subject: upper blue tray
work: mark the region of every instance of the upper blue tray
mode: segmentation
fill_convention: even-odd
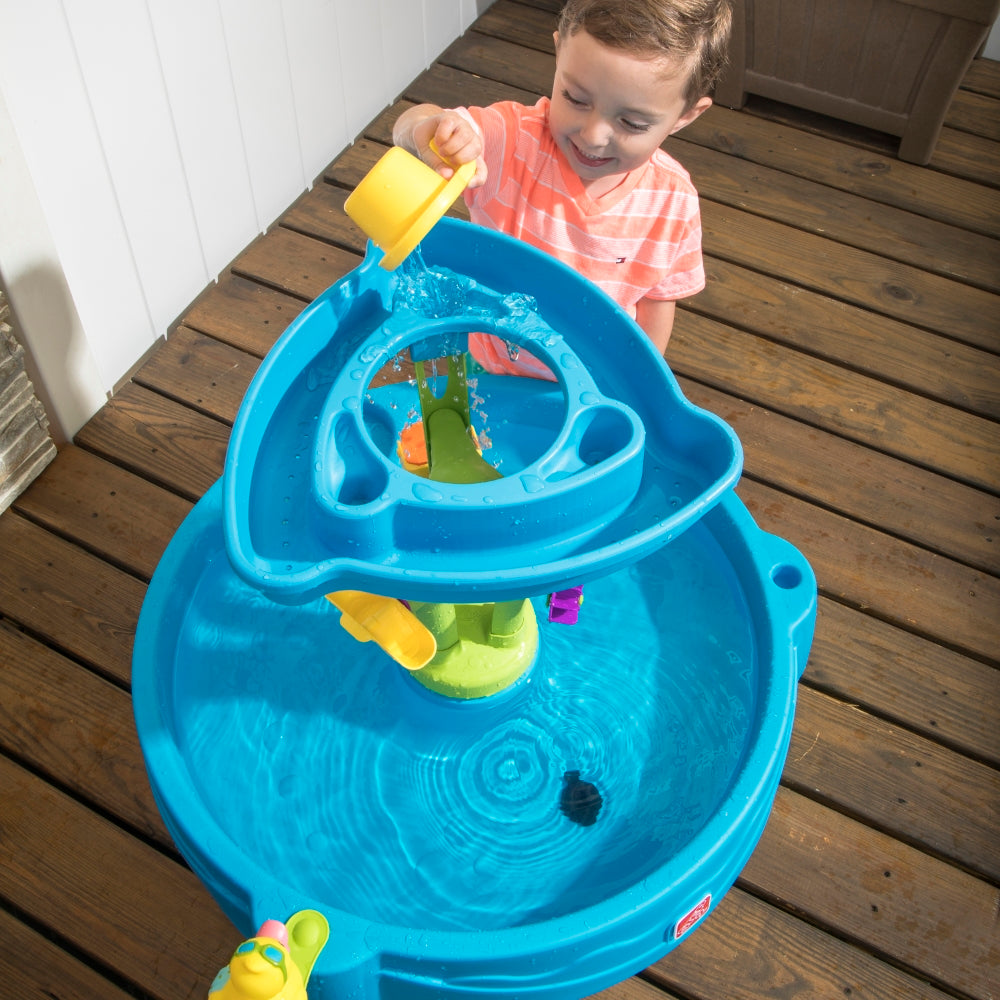
[[[377,266],[382,253],[371,245],[363,263],[315,300],[292,324],[262,363],[236,419],[224,473],[224,526],[229,557],[238,574],[275,600],[295,604],[338,589],[360,589],[409,599],[463,603],[511,599],[573,586],[637,561],[701,517],[740,476],[742,453],[737,437],[723,421],[685,401],[670,371],[637,325],[597,287],[551,257],[513,238],[445,218],[420,245],[425,267],[388,272]],[[406,382],[374,390],[369,384],[378,370],[407,347],[423,358],[463,350],[472,331],[492,332],[530,351],[552,369],[558,382],[482,374],[472,380],[473,424],[488,444],[483,456],[504,474],[500,480],[471,484],[432,482],[402,469],[394,450],[401,427],[416,416],[417,390]]]

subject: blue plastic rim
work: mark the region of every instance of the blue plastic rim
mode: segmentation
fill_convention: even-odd
[[[689,403],[639,327],[601,291],[553,258],[509,237],[453,220],[442,220],[421,247],[426,267],[455,277],[436,293],[429,313],[398,294],[407,275],[378,268],[380,252],[372,246],[362,265],[319,297],[288,329],[257,372],[234,426],[224,477],[226,538],[233,565],[242,577],[275,600],[295,604],[337,589],[360,589],[410,599],[466,603],[514,599],[576,585],[634,562],[675,536],[705,513],[738,478],[743,458],[737,437],[723,421]],[[492,332],[532,350],[558,377],[554,400],[552,384],[517,378],[519,398],[490,406],[498,423],[505,408],[522,420],[526,410],[545,414],[544,427],[517,446],[530,450],[543,438],[546,445],[499,482],[429,487],[378,446],[366,414],[370,378],[404,348],[438,343],[442,353],[473,331]]]
[[[309,994],[318,998],[585,997],[655,962],[694,929],[731,886],[761,835],[772,804],[791,733],[796,685],[811,643],[816,585],[807,563],[789,543],[760,531],[732,492],[683,536],[638,565],[589,586],[581,617],[597,633],[547,625],[538,661],[525,681],[495,704],[448,706],[401,675],[401,669],[342,635],[327,601],[291,608],[263,598],[234,575],[226,558],[221,522],[221,486],[215,486],[179,529],[152,581],[137,632],[132,684],[137,724],[156,800],[179,849],[244,935],[268,918],[314,907],[331,923],[331,943],[318,962]],[[552,885],[552,892],[522,912],[522,899],[500,900],[510,925],[469,895],[469,884],[489,884],[493,869],[473,871],[481,851],[498,855],[489,865],[519,864],[522,837],[547,865],[531,886]],[[496,788],[477,802],[465,769],[456,765],[454,787],[441,793],[441,748],[423,746],[452,732],[454,744],[498,776],[515,761],[530,789],[511,822],[498,813]],[[593,723],[630,684],[638,693],[628,710],[613,716],[616,730],[633,718],[648,720],[627,740],[629,757],[587,749]],[[605,800],[594,826],[576,826],[559,812],[559,788],[570,767],[595,781]],[[468,873],[451,888],[443,851],[473,841]],[[559,717],[539,726],[521,711],[533,698],[549,700],[562,689]],[[600,627],[613,614],[624,614],[628,634],[599,645]],[[629,586],[648,591],[648,616],[662,636],[651,642]],[[738,743],[721,763],[712,734],[731,731]],[[700,715],[710,727],[703,741],[690,743],[684,730]],[[324,800],[350,779],[356,796],[329,807]],[[566,674],[566,651],[580,647],[585,669]],[[439,876],[452,903],[423,895]],[[434,828],[441,838],[434,854],[421,854]],[[410,761],[428,758],[428,773],[405,771]],[[660,717],[659,701],[676,698],[676,711]],[[687,800],[705,792],[705,773],[717,783],[707,799]],[[441,812],[411,811],[429,797]],[[558,839],[547,845],[534,833],[535,825]],[[482,837],[505,836],[508,843],[474,843]],[[655,747],[679,740],[664,758]],[[491,763],[501,745],[506,755],[498,767]],[[721,610],[727,621],[704,627]],[[316,782],[317,801],[301,782]]]

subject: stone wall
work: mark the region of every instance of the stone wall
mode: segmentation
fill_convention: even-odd
[[[56,448],[49,434],[49,422],[42,406],[35,396],[32,384],[24,371],[24,351],[14,337],[9,307],[4,293],[0,289],[0,514],[4,511],[41,472],[56,455]]]

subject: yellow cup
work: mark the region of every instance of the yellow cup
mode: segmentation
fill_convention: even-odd
[[[473,161],[458,167],[452,177],[446,180],[419,159],[400,147],[393,147],[385,153],[346,200],[345,209],[348,215],[385,254],[380,264],[386,270],[393,270],[411,253],[458,197],[475,174],[476,165]]]

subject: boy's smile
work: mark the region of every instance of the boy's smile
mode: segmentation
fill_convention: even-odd
[[[629,172],[644,164],[667,137],[698,117],[712,102],[707,96],[686,111],[685,89],[688,79],[685,67],[668,58],[641,56],[604,45],[582,29],[565,39],[556,34],[556,71],[548,123],[554,139],[591,196],[596,198],[614,189]]]

